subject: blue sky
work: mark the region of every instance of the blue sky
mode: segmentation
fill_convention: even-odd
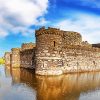
[[[44,26],[49,27],[47,26],[55,27],[68,31],[76,31],[81,33],[83,37],[83,41],[86,40],[90,43],[100,43],[100,0],[0,0],[0,56],[4,56],[3,55],[5,51],[10,51],[11,48],[16,47],[20,47],[22,43],[29,42],[35,42],[35,29],[37,29],[41,27],[42,26]]]

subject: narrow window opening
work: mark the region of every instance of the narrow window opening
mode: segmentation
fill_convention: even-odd
[[[55,46],[55,40],[54,42],[54,48]]]
[[[94,60],[93,62],[94,66],[96,64]]]

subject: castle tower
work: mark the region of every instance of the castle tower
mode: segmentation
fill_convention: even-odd
[[[82,37],[80,33],[71,31],[63,31],[64,35],[63,36],[64,41],[62,42],[64,42],[64,46],[69,45],[81,45],[82,41]]]
[[[35,57],[36,61],[36,74],[45,75],[57,75],[62,74],[62,72],[61,67],[63,63],[62,64],[61,52],[62,54],[62,49],[63,33],[58,29],[54,28],[50,28],[50,27],[47,29],[44,28],[46,27],[44,27],[40,28],[38,31],[37,29],[35,34],[36,36],[36,59]]]
[[[11,62],[11,52],[5,52],[4,58],[5,60],[5,65],[10,66]]]
[[[12,48],[11,51],[12,51],[11,60],[11,66],[14,67],[20,67],[20,48]]]
[[[20,57],[21,61],[21,67],[30,68],[34,67],[32,66],[33,64],[33,58],[35,55],[34,51],[35,53],[34,47],[35,49],[35,44],[31,42],[29,43],[23,43],[21,47]]]

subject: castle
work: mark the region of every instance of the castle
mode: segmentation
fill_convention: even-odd
[[[6,65],[10,65],[13,67],[19,67],[35,69],[35,73],[41,75],[58,75],[66,73],[80,72],[93,71],[99,71],[100,69],[100,50],[96,44],[96,48],[95,45],[92,45],[90,44],[86,41],[82,41],[82,37],[80,33],[75,32],[71,31],[65,31],[55,28],[48,27],[47,29],[44,27],[43,27],[38,30],[37,29],[35,33],[36,39],[36,44],[32,43],[26,43],[22,44],[21,48],[13,48],[12,47],[11,52],[6,52],[4,58],[5,56],[5,63]]]

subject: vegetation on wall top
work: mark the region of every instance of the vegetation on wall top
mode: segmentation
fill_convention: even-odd
[[[4,64],[5,63],[4,58],[0,58],[0,64]]]

